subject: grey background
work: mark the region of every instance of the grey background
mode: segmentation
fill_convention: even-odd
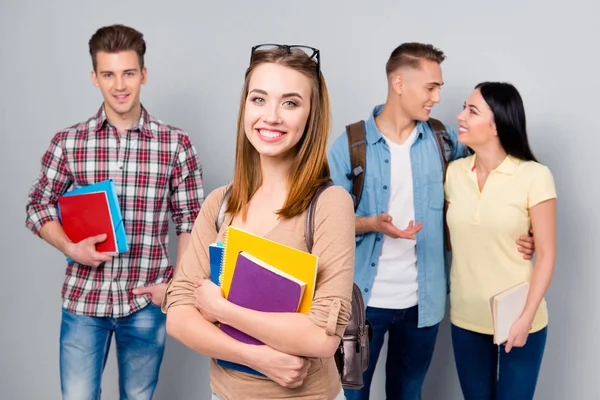
[[[38,173],[40,158],[55,131],[90,117],[101,105],[101,93],[91,85],[87,40],[99,26],[119,22],[132,25],[144,33],[148,43],[148,82],[142,91],[142,101],[152,114],[189,132],[203,163],[206,193],[230,180],[233,165],[235,126],[243,76],[252,45],[263,42],[311,45],[322,49],[322,66],[331,94],[333,120],[332,139],[341,133],[345,124],[368,117],[374,105],[385,101],[386,89],[384,66],[391,50],[404,41],[434,42],[450,56],[443,65],[445,82],[442,102],[432,114],[456,126],[455,118],[472,87],[481,80],[509,80],[519,88],[525,100],[532,145],[537,157],[553,170],[559,195],[558,222],[558,254],[555,277],[547,296],[551,318],[547,348],[535,399],[600,399],[597,335],[600,325],[596,289],[600,280],[598,242],[600,238],[598,203],[600,191],[596,174],[600,144],[597,133],[598,91],[598,2],[593,0],[488,2],[479,0],[388,2],[311,1],[293,2],[267,1],[133,1],[1,0],[0,5],[0,111],[2,193],[0,197],[2,265],[0,375],[0,399],[60,399],[58,344],[60,320],[60,292],[64,271],[64,257],[24,228],[24,208],[29,186]],[[155,399],[209,399],[208,361],[169,338]],[[433,363],[426,381],[423,399],[461,399],[446,320],[442,323]],[[113,352],[106,368],[103,384],[105,398],[117,399],[117,369]],[[376,372],[372,399],[384,399],[383,356]]]

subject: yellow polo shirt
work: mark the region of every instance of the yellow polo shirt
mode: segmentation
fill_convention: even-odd
[[[530,282],[533,270],[533,262],[523,259],[515,240],[529,231],[531,224],[528,209],[539,203],[556,197],[553,176],[547,167],[536,162],[519,160],[509,156],[489,175],[481,192],[478,187],[475,165],[475,155],[449,163],[445,186],[448,203],[447,217],[452,247],[452,260],[450,278],[451,322],[461,328],[485,334],[493,334],[490,297],[525,280]],[[531,333],[547,326],[548,320],[546,304],[544,299],[535,316]]]

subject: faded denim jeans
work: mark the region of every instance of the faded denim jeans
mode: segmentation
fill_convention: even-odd
[[[163,358],[166,336],[166,317],[158,306],[151,304],[129,316],[121,318],[101,317],[92,317],[75,314],[63,309],[60,339],[60,372],[63,400],[100,400],[102,374],[105,366],[113,334],[114,332],[119,373],[120,400],[151,400],[158,381],[159,369]]]

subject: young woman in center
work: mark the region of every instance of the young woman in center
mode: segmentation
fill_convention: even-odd
[[[306,252],[304,229],[307,208],[317,189],[329,179],[326,145],[330,127],[330,108],[327,88],[319,65],[319,50],[303,46],[261,45],[252,49],[250,64],[246,72],[238,119],[236,161],[231,194],[222,227],[218,233],[214,222],[227,187],[216,189],[206,199],[194,226],[190,243],[167,290],[165,302],[168,333],[193,350],[212,359],[210,376],[213,399],[234,400],[301,398],[306,399],[344,399],[339,376],[333,357],[348,322],[352,290],[355,246],[353,202],[350,196],[342,187],[330,186],[320,196],[316,207],[313,253],[320,257],[314,299],[309,313],[264,313],[240,307],[224,299],[220,288],[210,281],[208,248],[211,243],[222,240],[227,226],[231,225]],[[264,346],[247,345],[228,336],[215,325],[217,321],[231,326],[263,342]],[[249,366],[267,377],[262,377],[221,367],[216,362],[216,358]]]

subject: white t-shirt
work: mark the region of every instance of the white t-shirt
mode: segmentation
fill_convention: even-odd
[[[385,235],[383,240],[382,251],[380,256],[368,306],[389,309],[404,309],[416,305],[418,301],[417,263],[416,252],[416,240],[412,240],[399,238],[395,239]],[[410,221],[415,219],[412,173],[410,157],[410,149],[416,138],[417,132],[416,126],[408,139],[402,144],[398,144],[386,139],[390,152],[390,166],[391,170],[389,207],[388,213],[392,218],[392,223],[399,229],[405,229]]]

